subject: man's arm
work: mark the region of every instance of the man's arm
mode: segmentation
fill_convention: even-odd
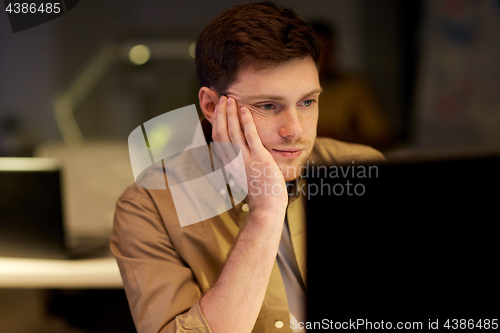
[[[283,226],[283,220],[279,216],[264,212],[255,212],[250,217],[245,227],[238,238],[233,250],[227,261],[217,282],[201,300],[200,305],[203,313],[213,333],[226,332],[251,332],[261,308],[276,256]]]
[[[249,191],[248,195],[251,213],[247,222],[240,234],[228,259],[216,283],[200,300],[200,307],[213,333],[232,332],[251,332],[261,308],[280,242],[288,199],[285,182],[274,159],[261,143],[250,111],[246,107],[241,108],[241,129],[236,102],[232,97],[228,99],[223,96],[217,106],[215,118],[212,123],[214,142],[233,142],[240,147],[244,159]],[[280,186],[281,192],[269,190],[275,185]]]
[[[201,293],[199,283],[195,278],[192,270],[177,252],[171,237],[165,229],[164,221],[161,217],[156,204],[160,202],[166,212],[176,211],[169,191],[161,190],[144,190],[135,184],[127,189],[117,202],[113,232],[110,247],[118,263],[122,277],[125,290],[136,328],[139,333],[153,333],[160,332],[165,333],[184,332],[196,326],[196,332],[205,333],[211,332],[201,312],[199,304]]]

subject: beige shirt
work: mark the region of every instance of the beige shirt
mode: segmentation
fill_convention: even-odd
[[[229,211],[201,222],[181,228],[169,190],[146,190],[132,184],[117,201],[111,245],[111,250],[117,261],[119,266],[134,322],[139,333],[152,332],[211,332],[199,305],[200,298],[214,284],[243,223],[250,213],[243,210],[244,201]],[[252,332],[291,332],[288,306],[284,284],[277,263],[275,262],[261,310]],[[317,138],[310,159],[316,165],[324,163],[330,165],[353,160],[357,162],[383,159],[382,153],[365,146],[345,143],[331,139]],[[301,277],[306,284],[306,229],[305,198],[301,195],[290,197],[287,213],[291,242]]]

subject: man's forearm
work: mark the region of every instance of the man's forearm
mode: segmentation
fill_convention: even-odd
[[[212,288],[201,299],[200,304],[202,311],[213,333],[234,332],[251,332],[261,308],[277,253],[281,237],[285,213],[271,212],[254,212],[250,215],[249,219],[237,240],[233,250],[226,263],[218,279]]]

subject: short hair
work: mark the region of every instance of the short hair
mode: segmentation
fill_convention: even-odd
[[[197,39],[195,56],[197,77],[200,85],[214,89],[220,94],[224,93],[227,88],[235,82],[240,69],[246,66],[251,66],[255,70],[271,68],[289,60],[297,58],[304,58],[309,55],[318,65],[320,54],[320,43],[313,29],[296,15],[291,9],[278,7],[271,2],[267,1],[258,3],[239,5],[234,7],[219,15],[208,24]]]

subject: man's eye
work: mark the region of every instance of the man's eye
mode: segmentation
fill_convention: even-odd
[[[313,104],[314,100],[311,99],[309,100],[304,101],[304,105],[307,106],[309,106]]]
[[[265,104],[261,105],[261,106],[264,110],[269,111],[274,109],[274,105],[272,104]]]

